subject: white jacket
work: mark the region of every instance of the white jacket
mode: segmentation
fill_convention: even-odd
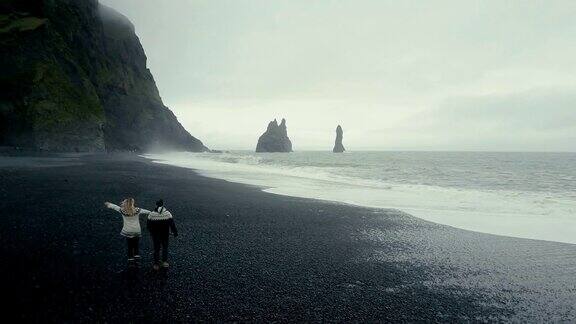
[[[131,238],[134,237],[139,237],[141,234],[140,217],[139,219],[140,214],[148,214],[151,212],[141,208],[135,208],[136,214],[132,216],[128,216],[123,213],[120,206],[110,203],[105,206],[118,212],[122,215],[123,219],[123,227],[121,231],[121,235]]]

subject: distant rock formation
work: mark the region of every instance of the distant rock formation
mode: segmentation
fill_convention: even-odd
[[[283,118],[279,126],[275,118],[274,120],[269,123],[267,129],[265,133],[261,135],[257,143],[256,152],[292,152],[292,144],[287,134],[286,122]]]
[[[341,153],[345,151],[345,149],[342,143],[343,137],[343,131],[341,126],[339,124],[336,129],[336,137],[335,144],[333,150],[334,153]]]

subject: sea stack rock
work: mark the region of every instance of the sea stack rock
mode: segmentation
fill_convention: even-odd
[[[256,152],[292,152],[292,144],[287,134],[286,122],[283,118],[279,126],[275,118],[274,120],[269,123],[267,129],[265,133],[261,135],[257,143]]]
[[[336,137],[335,144],[333,150],[334,153],[341,153],[345,151],[345,149],[342,143],[343,137],[343,131],[341,126],[339,124],[336,129]]]

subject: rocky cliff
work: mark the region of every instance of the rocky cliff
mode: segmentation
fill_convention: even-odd
[[[345,151],[345,149],[342,143],[343,137],[343,130],[341,126],[339,124],[336,129],[336,135],[335,144],[333,150],[334,153],[341,153]]]
[[[257,143],[256,152],[292,152],[292,144],[287,134],[287,130],[285,118],[281,120],[280,126],[277,122],[275,118],[274,120],[269,123],[267,129],[265,133],[261,135]]]
[[[56,151],[148,150],[157,147],[193,151],[208,150],[199,140],[191,136],[182,126],[171,111],[163,105],[153,78],[146,66],[146,56],[132,25],[128,19],[111,9],[98,4],[97,0],[0,0],[0,7],[0,95],[0,146],[17,146]]]

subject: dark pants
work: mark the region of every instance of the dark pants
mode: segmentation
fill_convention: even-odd
[[[127,243],[127,247],[128,257],[130,259],[134,258],[135,255],[139,255],[139,237],[127,237],[126,239]]]
[[[153,242],[154,248],[154,260],[155,264],[159,264],[160,262],[160,249],[162,249],[162,262],[166,262],[168,258],[168,249],[169,237],[168,233],[162,233],[160,234],[152,235]]]

